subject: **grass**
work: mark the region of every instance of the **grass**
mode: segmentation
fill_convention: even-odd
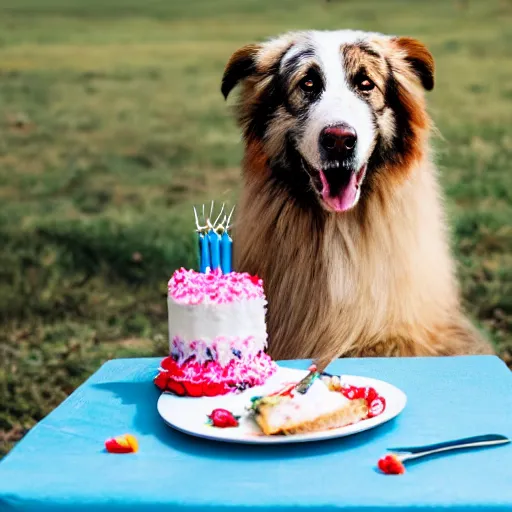
[[[6,453],[26,431],[49,412],[105,360],[113,357],[163,355],[166,351],[166,280],[178,265],[194,265],[191,206],[206,199],[236,199],[241,148],[239,133],[218,89],[226,60],[238,46],[287,30],[302,28],[358,28],[415,36],[427,43],[437,60],[437,88],[430,96],[431,112],[442,136],[435,141],[465,302],[474,320],[487,332],[506,361],[512,364],[512,176],[509,163],[512,159],[512,68],[508,57],[512,51],[512,2],[503,0],[475,1],[335,0],[192,0],[183,3],[160,0],[1,0],[0,5],[0,279],[0,453]]]

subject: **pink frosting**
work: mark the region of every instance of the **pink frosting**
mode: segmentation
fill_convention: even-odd
[[[174,272],[168,284],[168,295],[179,303],[193,305],[204,303],[218,304],[229,303],[244,300],[264,297],[263,284],[262,280],[256,276],[245,273],[232,272],[224,275],[219,268],[208,273],[202,273],[182,268]]]

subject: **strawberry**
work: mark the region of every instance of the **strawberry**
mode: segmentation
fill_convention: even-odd
[[[229,411],[221,408],[218,408],[213,410],[211,414],[208,417],[212,425],[216,427],[220,428],[239,427],[239,417],[235,416]]]
[[[185,393],[189,396],[194,397],[199,397],[203,395],[203,388],[202,384],[198,384],[193,382],[188,381],[190,382],[183,382],[182,385],[183,385],[185,389]]]
[[[105,446],[106,450],[110,453],[134,453],[138,451],[138,444],[137,440],[133,435],[129,434],[125,434],[120,436],[105,440]]]
[[[219,383],[210,382],[210,383],[204,385],[203,388],[203,395],[213,397],[213,396],[222,395],[228,392],[228,390],[229,390],[225,384]]]
[[[397,456],[393,454],[389,454],[379,459],[378,463],[378,467],[383,473],[388,474],[405,474],[405,467],[401,461],[399,460]]]
[[[169,356],[163,359],[160,364],[163,369],[167,370],[171,370],[175,368],[176,364],[173,358]]]
[[[363,398],[364,393],[365,392],[360,390],[365,388],[359,388],[355,386],[345,386],[347,387],[342,387],[341,391],[343,395],[347,398],[352,400],[354,399]]]
[[[164,390],[167,388],[168,376],[167,372],[160,372],[154,379],[154,383],[159,389]]]
[[[179,382],[174,380],[170,379],[167,384],[167,389],[177,395],[181,396],[185,395],[186,391],[182,383]]]
[[[368,414],[368,418],[371,418],[379,415],[385,410],[386,404],[385,398],[377,395],[375,399],[368,403],[368,407],[369,411]]]
[[[364,388],[364,397],[367,401],[369,408],[373,400],[378,397],[378,395],[375,389],[371,387],[368,387]]]

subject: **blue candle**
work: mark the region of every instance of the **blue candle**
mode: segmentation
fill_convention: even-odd
[[[211,269],[214,270],[220,267],[221,264],[220,259],[220,235],[212,229],[210,229],[207,235],[208,240],[209,244],[211,263]]]
[[[230,273],[232,270],[232,240],[226,229],[223,234],[221,238],[221,267],[224,274]]]
[[[206,273],[211,267],[211,262],[209,245],[209,241],[207,236],[201,233],[199,235],[199,241],[201,248],[200,271],[202,273]]]

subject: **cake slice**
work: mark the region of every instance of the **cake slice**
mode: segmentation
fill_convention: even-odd
[[[255,420],[265,435],[283,434],[287,435],[311,432],[341,427],[355,423],[367,417],[368,413],[367,401],[363,398],[357,399],[346,398],[343,394],[337,391],[330,390],[327,384],[319,378],[319,374],[313,371],[297,384],[293,384],[272,395],[254,398],[251,408]]]

